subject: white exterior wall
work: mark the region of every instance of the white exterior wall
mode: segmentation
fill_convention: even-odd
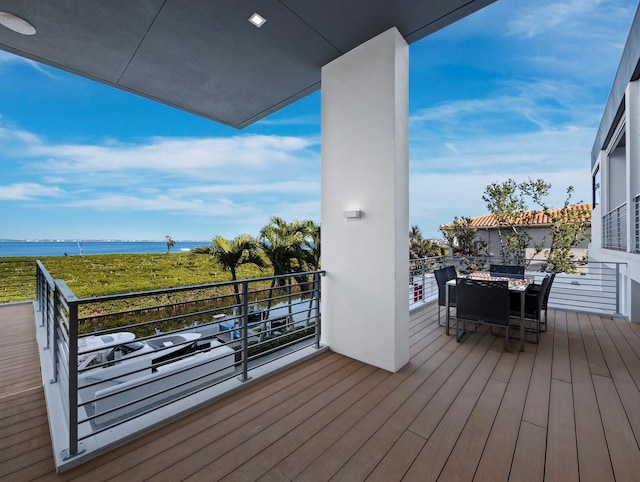
[[[602,246],[602,204],[598,204],[596,207],[592,208],[591,240],[591,241],[588,247],[589,253],[591,256],[593,249],[600,249]]]
[[[397,371],[409,361],[409,346],[407,289],[409,281],[408,262],[408,45],[394,27],[363,44],[322,68],[322,266],[326,272],[322,289],[322,342],[334,351],[390,371]],[[343,216],[344,211],[361,209],[361,219],[348,219]]]
[[[543,251],[536,256],[536,258],[547,258],[551,244],[552,238],[549,226],[532,226],[525,229],[531,238],[529,243],[529,247],[525,249],[525,258],[529,259],[534,257],[534,244],[543,244]],[[501,256],[501,247],[500,240],[497,228],[478,228],[475,239],[487,241],[489,253],[492,256],[497,257]],[[589,244],[587,241],[583,241],[570,251],[573,260],[582,259],[587,253],[587,249]],[[591,230],[589,229],[586,234],[591,237]]]
[[[625,94],[625,147],[617,149],[608,155],[606,150],[601,151],[598,159],[601,168],[602,182],[601,196],[602,204],[592,211],[592,230],[593,240],[589,247],[589,255],[594,261],[627,263],[620,267],[621,278],[620,311],[634,322],[640,322],[640,254],[634,253],[636,237],[634,197],[640,192],[640,81],[635,81],[628,84]],[[602,226],[602,216],[624,202],[627,203],[628,252],[605,249],[601,248]],[[624,162],[624,170],[620,168]]]
[[[608,191],[607,213],[618,207],[626,201],[627,193],[626,187],[627,183],[626,153],[624,148],[618,148],[610,153],[608,167]]]
[[[627,164],[629,183],[629,202],[633,203],[634,198],[640,193],[640,81],[634,81],[629,84],[626,91],[625,102],[627,128],[626,147],[626,158],[630,160]]]

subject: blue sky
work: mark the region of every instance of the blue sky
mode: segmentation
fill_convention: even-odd
[[[0,239],[162,239],[169,234],[175,239],[208,240],[218,233],[229,238],[241,233],[257,234],[273,214],[290,219],[320,219],[320,93],[314,94],[252,126],[240,131],[0,51]],[[454,216],[474,216],[487,212],[482,197],[485,186],[511,178],[519,180],[542,178],[553,184],[549,204],[562,205],[568,185],[575,185],[574,201],[591,201],[590,150],[636,7],[636,0],[501,0],[410,47],[410,223],[418,225],[426,237],[440,237],[437,225],[451,221]]]

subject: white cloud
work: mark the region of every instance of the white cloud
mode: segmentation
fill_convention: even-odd
[[[91,208],[100,211],[113,211],[117,212],[128,211],[157,211],[186,214],[194,216],[212,216],[221,217],[253,215],[261,211],[246,204],[242,205],[226,198],[221,198],[214,201],[210,200],[184,198],[167,194],[160,194],[153,196],[138,196],[129,194],[113,195],[98,193],[93,197],[60,204],[65,207],[84,208]]]
[[[42,74],[51,79],[56,78],[52,70],[35,61],[4,51],[0,51],[0,67],[18,64],[26,64],[34,70]]]
[[[94,213],[101,218],[126,212],[132,217],[149,216],[169,216],[181,223],[205,226],[214,219],[221,223],[217,231],[229,236],[237,234],[228,231],[228,226],[244,225],[257,231],[273,215],[319,218],[320,188],[318,138],[269,135],[240,135],[229,137],[189,138],[167,138],[159,137],[143,140],[138,144],[128,144],[110,141],[99,144],[54,144],[30,133],[0,124],[0,139],[11,145],[11,168],[13,177],[22,177],[37,181],[20,183],[0,188],[0,200],[31,201],[64,193],[57,186],[65,184],[64,197],[47,201],[47,208],[63,208],[69,212]]]
[[[263,170],[298,162],[301,155],[308,158],[315,155],[311,149],[317,144],[317,140],[295,137],[252,135],[225,138],[154,138],[138,144],[80,145],[62,145],[34,143],[24,149],[24,157],[36,157],[49,159],[39,167],[54,172],[104,172],[142,169],[151,172],[157,171],[215,179],[219,176],[220,170],[228,170],[231,166],[239,176],[245,175],[248,169]]]
[[[532,37],[543,34],[546,32],[556,30],[560,25],[564,29],[569,28],[580,23],[584,16],[594,14],[603,3],[603,0],[572,0],[570,1],[560,1],[528,3],[527,8],[523,8],[520,15],[507,24],[509,34],[514,35],[522,35],[528,37]]]
[[[217,195],[224,194],[226,195],[251,193],[251,195],[272,193],[270,194],[313,194],[320,195],[320,179],[312,180],[296,179],[298,180],[255,183],[243,183],[219,185],[204,185],[174,189],[170,190],[177,195],[189,195],[193,196],[202,195]]]
[[[46,186],[36,183],[25,182],[23,183],[16,183],[4,186],[0,185],[0,200],[32,200],[41,197],[56,197],[64,193],[57,187]]]

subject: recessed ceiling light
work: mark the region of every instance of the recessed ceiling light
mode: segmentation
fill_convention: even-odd
[[[255,26],[259,28],[266,22],[266,19],[257,13],[253,13],[248,20]]]
[[[25,35],[33,35],[36,33],[36,29],[28,22],[20,17],[10,13],[0,11],[0,24],[9,29],[20,34]]]

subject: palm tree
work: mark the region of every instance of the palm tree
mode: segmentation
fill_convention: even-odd
[[[275,216],[270,219],[270,223],[260,230],[260,240],[263,251],[272,264],[274,276],[285,275],[304,271],[305,261],[305,253],[304,248],[309,232],[309,222],[295,220],[289,223],[279,217]],[[284,287],[289,284],[289,295],[291,295],[291,278],[274,278],[271,284],[269,294],[268,309],[270,309],[273,292],[276,286]],[[291,313],[291,303],[289,303],[289,310]]]
[[[167,253],[169,253],[171,249],[175,246],[176,242],[168,235],[166,235],[165,238],[166,245],[167,249]]]
[[[308,229],[308,235],[303,247],[305,255],[305,262],[307,271],[315,271],[320,270],[321,264],[320,258],[321,254],[321,226],[310,220],[307,221]],[[309,301],[307,313],[307,324],[311,323],[312,314],[314,301],[319,302],[314,296],[314,292],[318,289],[319,279],[317,275],[313,275],[312,281],[306,280],[307,286],[310,286]]]
[[[424,239],[422,233],[417,225],[412,225],[409,234],[409,243],[410,259],[418,259],[442,255],[441,254],[441,249],[437,244],[430,240]]]
[[[232,281],[237,281],[237,270],[241,265],[248,264],[254,264],[261,269],[266,266],[264,259],[260,256],[259,249],[259,244],[255,238],[246,234],[241,234],[230,240],[218,235],[212,239],[212,255],[222,269],[231,272]],[[239,292],[238,284],[234,283],[234,289],[237,305],[241,303]]]
[[[313,221],[309,220],[304,222],[307,226],[307,234],[303,246],[305,266],[308,271],[315,271],[320,269],[321,239],[321,227]]]

